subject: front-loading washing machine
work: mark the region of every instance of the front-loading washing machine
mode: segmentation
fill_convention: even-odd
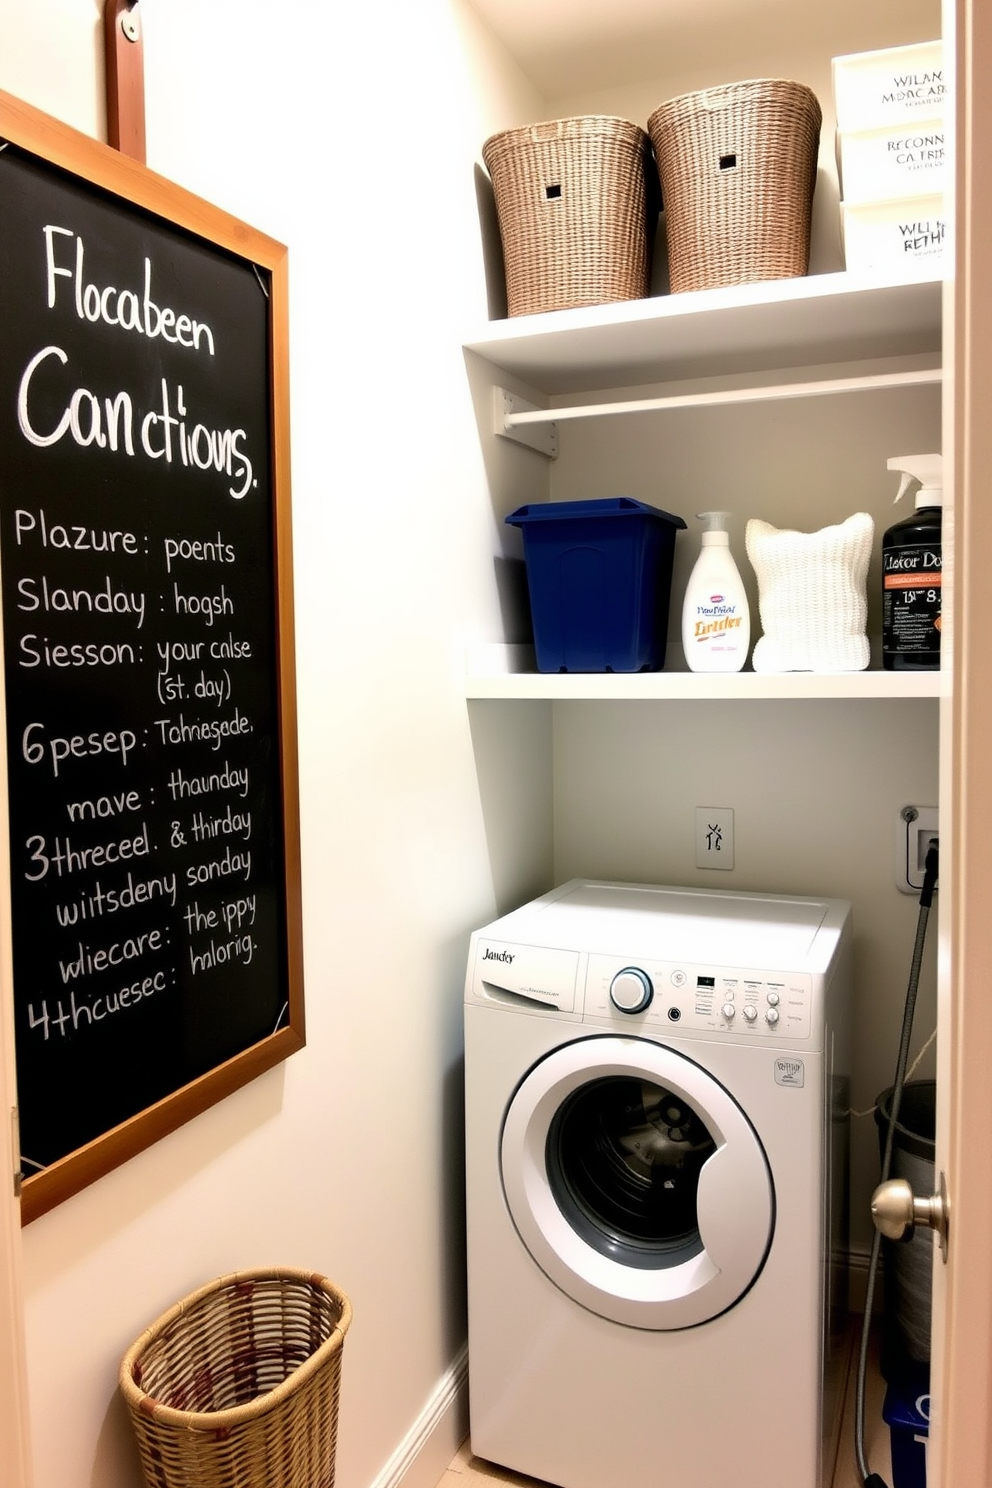
[[[470,1438],[474,1454],[565,1488],[820,1488],[832,1474],[844,1339],[851,932],[849,906],[844,901],[574,880],[476,932],[471,939],[465,996]]]

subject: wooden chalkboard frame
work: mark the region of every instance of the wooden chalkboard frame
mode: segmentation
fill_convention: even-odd
[[[305,1046],[296,707],[291,544],[288,365],[288,271],[286,247],[125,156],[7,94],[0,91],[0,138],[112,197],[121,211],[138,210],[267,271],[269,292],[269,334],[268,401],[271,437],[272,543],[275,587],[274,650],[278,675],[275,679],[283,835],[282,909],[285,917],[285,988],[288,1005],[287,1020],[281,1028],[35,1174],[23,1178],[21,1190],[22,1223],[30,1222]],[[3,995],[12,1001],[10,843],[6,828],[6,786],[0,811],[0,974]],[[6,726],[0,732],[0,781],[6,782]]]

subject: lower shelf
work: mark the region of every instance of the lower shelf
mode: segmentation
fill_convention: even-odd
[[[732,674],[710,674],[670,671],[633,673],[539,673],[533,670],[533,652],[528,647],[495,645],[479,647],[468,656],[465,694],[469,699],[702,700],[757,700],[939,698],[947,689],[946,674],[934,671],[900,672],[876,670],[835,674],[815,673],[759,674],[748,671]]]

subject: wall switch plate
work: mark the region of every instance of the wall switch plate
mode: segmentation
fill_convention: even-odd
[[[895,866],[897,887],[905,894],[919,894],[923,885],[926,856],[931,839],[939,837],[939,821],[937,808],[909,805],[902,807],[896,819]]]
[[[732,870],[734,866],[734,810],[728,807],[696,807],[695,815],[696,864],[697,868]]]

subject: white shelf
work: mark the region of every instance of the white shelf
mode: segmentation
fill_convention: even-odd
[[[916,356],[940,357],[942,282],[914,277],[896,284],[844,273],[797,278],[493,321],[464,344],[465,348],[549,395],[711,375]]]
[[[858,391],[940,381],[942,281],[914,277],[895,284],[841,273],[792,279],[491,322],[484,333],[465,343],[465,349],[547,395],[551,408],[540,410],[499,386],[494,391],[495,433],[537,444],[559,420],[645,408],[679,407]],[[536,673],[532,651],[516,646],[489,645],[472,652],[467,665],[466,694],[469,699],[622,700],[768,700],[937,698],[942,694],[940,672],[887,672],[706,675],[675,671],[631,674]],[[667,383],[666,396],[621,403],[604,395],[600,404],[564,407],[554,402],[579,392]],[[788,375],[773,380],[761,374],[771,369]]]
[[[762,674],[746,671],[734,674],[702,674],[686,672],[598,673],[538,673],[532,670],[512,670],[528,660],[528,648],[495,645],[483,647],[468,657],[466,696],[470,699],[624,700],[778,700],[936,698],[941,695],[941,673],[873,671],[832,674],[802,673]]]

